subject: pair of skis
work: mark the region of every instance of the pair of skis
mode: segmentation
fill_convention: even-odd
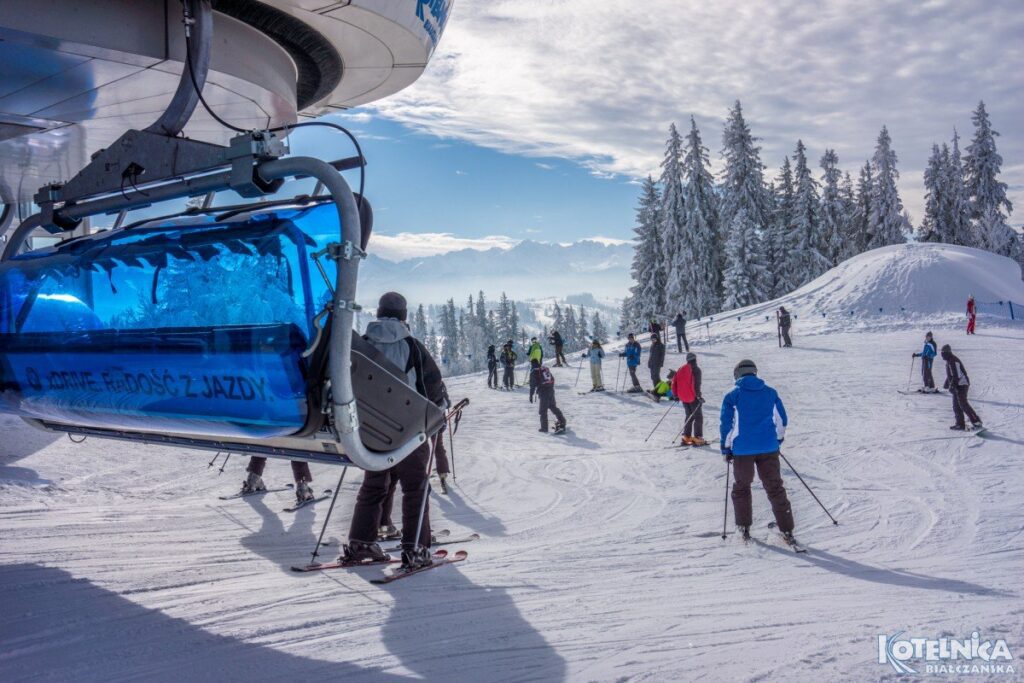
[[[375,579],[371,579],[371,583],[381,585],[390,583],[438,567],[463,561],[468,558],[468,551],[460,550],[449,556],[448,550],[440,549],[431,554],[431,564],[412,569],[399,569],[390,574]],[[296,572],[305,573],[333,569],[353,568],[375,566],[385,566],[399,563],[400,560],[389,556],[388,560],[376,561],[350,562],[340,561],[325,563],[317,563],[301,566],[293,566],[292,570]]]
[[[263,489],[258,491],[236,492],[238,493],[217,497],[221,500],[231,500],[266,494],[290,491],[294,491],[294,485],[290,484],[283,487]],[[306,506],[325,500],[331,496],[333,492],[331,489],[325,489],[323,493],[313,498],[298,502],[295,505],[283,508],[282,512],[294,512]]]
[[[712,439],[703,444],[693,444],[675,443],[669,446],[663,447],[666,449],[678,449],[685,450],[695,448],[703,448],[717,444],[720,440],[716,439]]]

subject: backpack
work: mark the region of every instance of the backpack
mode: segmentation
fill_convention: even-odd
[[[543,386],[552,386],[556,383],[553,375],[547,367],[542,366],[538,369],[539,377],[539,384]]]

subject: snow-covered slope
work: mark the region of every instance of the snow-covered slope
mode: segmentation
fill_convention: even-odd
[[[851,258],[795,291],[777,300],[714,315],[695,322],[696,326],[709,322],[712,337],[741,338],[753,333],[775,335],[775,310],[782,304],[795,316],[793,333],[802,334],[865,329],[891,329],[955,323],[964,318],[967,298],[973,293],[983,315],[1010,316],[1006,301],[1014,301],[1018,319],[1024,311],[1024,283],[1019,265],[1011,259],[977,249],[944,244],[909,243],[875,249]]]
[[[821,326],[813,338],[797,334],[795,349],[780,349],[759,330],[733,322],[732,339],[694,345],[704,370],[707,436],[717,435],[719,398],[732,386],[732,368],[740,358],[752,357],[786,402],[791,421],[784,453],[841,524],[836,528],[788,468],[783,471],[806,555],[796,555],[770,541],[770,511],[760,485],[754,484],[755,540],[751,546],[720,538],[727,482],[725,465],[713,449],[683,451],[666,447],[683,424],[680,408],[672,408],[649,442],[643,440],[669,408],[643,397],[612,393],[577,394],[577,368],[556,369],[557,395],[571,428],[563,438],[538,433],[536,409],[524,391],[488,391],[482,375],[450,379],[451,396],[471,398],[455,442],[456,486],[432,502],[434,527],[481,534],[463,565],[438,569],[385,588],[368,583],[378,568],[296,575],[288,567],[307,561],[328,504],[287,515],[288,494],[226,502],[216,498],[240,484],[246,459],[232,455],[223,476],[207,466],[210,454],[89,440],[79,446],[0,416],[0,680],[344,680],[349,681],[666,680],[791,681],[898,680],[891,668],[877,662],[878,635],[1007,638],[1018,674],[1024,667],[1024,610],[1020,585],[1024,516],[1019,493],[1024,484],[1024,325],[986,318],[971,338],[936,314],[927,321],[941,343],[951,342],[971,373],[971,399],[991,432],[986,438],[951,433],[948,395],[903,395],[911,352],[920,348],[922,327],[876,328],[874,316],[854,315],[866,328],[844,331]],[[359,477],[350,472],[327,532],[332,554],[345,537]],[[865,284],[879,268],[848,269],[846,278],[818,288],[820,294],[858,289],[863,301],[880,301]],[[984,267],[945,272],[955,286],[983,298]],[[335,486],[339,471],[321,465],[313,468],[316,488]],[[620,384],[625,371],[611,353],[605,364],[605,384]],[[286,464],[272,460],[265,476],[274,485],[291,478]],[[1019,284],[992,280],[991,295],[1010,296]],[[813,284],[793,296],[813,307]],[[879,273],[876,289],[891,281]],[[683,360],[672,352],[669,368]]]

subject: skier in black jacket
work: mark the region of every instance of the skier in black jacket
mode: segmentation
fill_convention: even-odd
[[[789,332],[791,325],[791,318],[790,314],[785,307],[780,306],[778,310],[778,323],[784,347],[792,347],[792,344]]]
[[[498,377],[497,373],[498,363],[494,345],[489,345],[487,352],[488,382],[488,387],[494,389],[498,389]]]
[[[345,561],[382,561],[388,558],[376,541],[380,529],[384,506],[393,477],[402,485],[402,566],[409,569],[431,564],[429,510],[428,464],[433,440],[421,446],[395,466],[382,471],[366,471],[353,512],[348,539],[341,559]],[[407,306],[405,298],[398,293],[388,292],[381,297],[377,309],[377,320],[368,324],[364,338],[400,369],[405,371],[406,380],[421,394],[439,406],[446,407],[446,393],[438,366],[422,342],[412,337],[406,324]],[[421,505],[424,512],[422,528],[417,529]]]
[[[532,360],[531,364],[530,383],[529,382],[530,394],[529,399],[532,404],[535,393],[539,398],[540,432],[548,432],[548,410],[554,414],[556,421],[554,429],[555,435],[564,432],[566,427],[566,422],[563,414],[556,405],[554,389],[555,381],[551,371],[536,360]]]
[[[971,421],[973,430],[979,430],[984,427],[980,418],[968,402],[967,397],[970,384],[970,380],[962,363],[958,357],[952,353],[951,348],[948,344],[942,347],[941,356],[946,364],[946,378],[944,387],[951,392],[955,422],[949,429],[961,431],[965,430],[965,414]]]
[[[500,360],[503,367],[503,387],[508,390],[515,389],[515,371],[514,369],[517,358],[517,354],[513,351],[513,344],[512,340],[508,340],[502,349],[500,356]]]
[[[554,329],[548,339],[554,347],[555,353],[555,367],[561,367],[568,364],[564,354],[564,340],[558,331]]]
[[[682,353],[684,349],[688,352],[690,351],[686,335],[686,320],[685,318],[686,312],[682,310],[675,318],[672,323],[674,327],[677,337],[677,352]]]
[[[661,381],[660,371],[664,364],[665,354],[665,347],[657,334],[651,334],[651,347],[649,353],[647,365],[650,371],[651,380],[655,389]]]

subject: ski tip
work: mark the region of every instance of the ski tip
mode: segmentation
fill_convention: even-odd
[[[447,558],[448,554],[448,551],[444,549],[438,549],[432,553],[432,557],[436,560],[443,559]]]
[[[468,552],[464,550],[459,550],[452,556],[452,561],[458,561],[465,560],[468,556]]]

